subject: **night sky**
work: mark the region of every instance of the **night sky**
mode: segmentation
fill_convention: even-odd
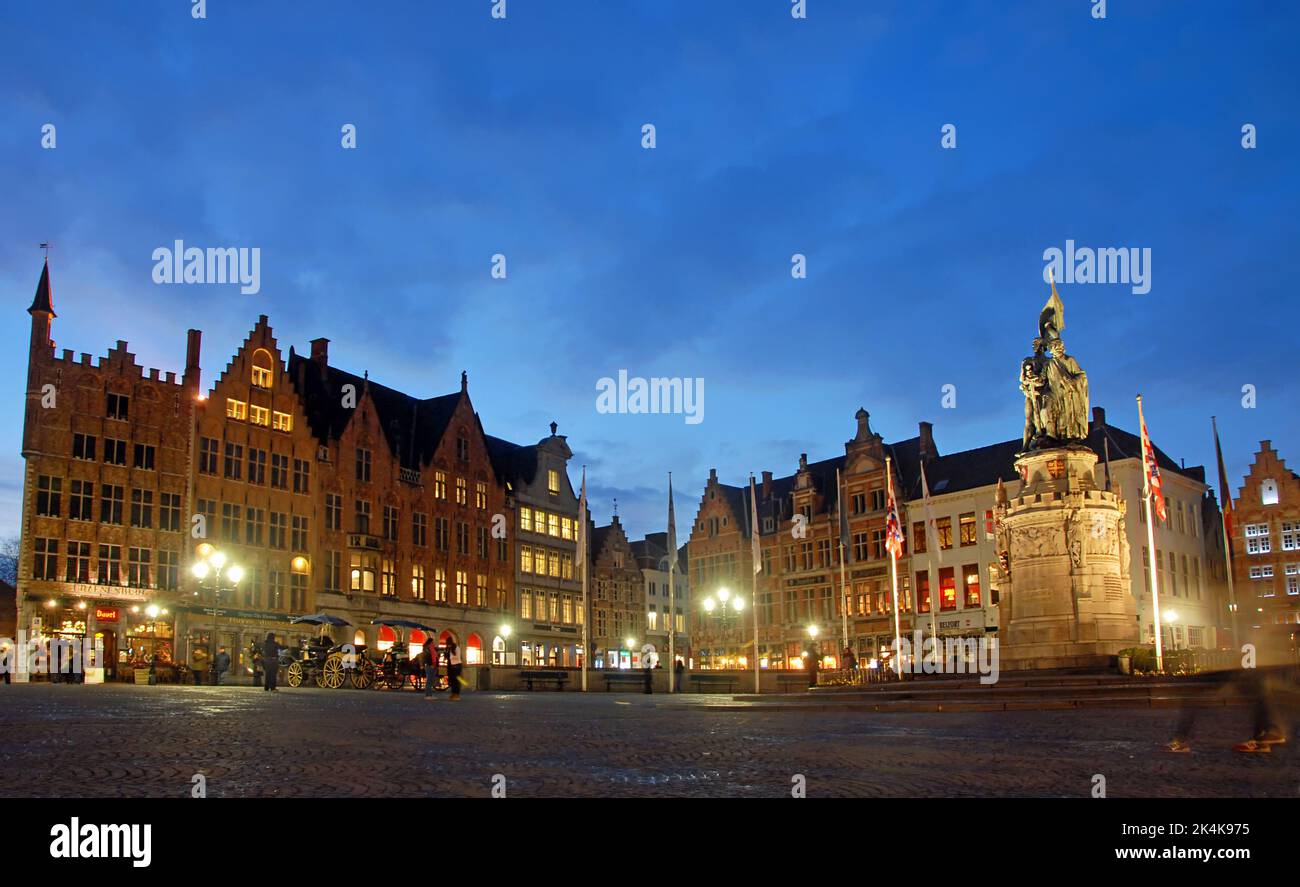
[[[1135,392],[1142,392],[1154,441],[1176,459],[1213,468],[1210,416],[1217,414],[1234,487],[1263,438],[1300,468],[1300,405],[1293,379],[1296,312],[1290,273],[1297,240],[1297,6],[1288,3],[1109,0],[1106,20],[1093,19],[1089,0],[1007,2],[807,0],[808,19],[792,20],[789,0],[598,2],[594,0],[508,0],[506,20],[491,18],[491,0],[284,3],[208,0],[206,21],[192,19],[189,2],[49,3],[0,8],[0,285],[9,319],[0,370],[0,536],[18,532],[28,305],[50,240],[56,346],[101,355],[120,337],[147,367],[183,370],[186,327],[204,329],[204,383],[211,383],[260,314],[268,314],[283,349],[330,337],[332,363],[421,397],[456,391],[463,368],[487,433],[530,444],[555,420],[588,470],[595,518],[607,521],[615,498],[632,535],[664,528],[666,472],[673,471],[682,539],[711,466],[728,482],[840,454],[861,405],[887,441],[915,436],[918,420],[932,420],[941,453],[1018,437],[1024,418],[1015,379],[1046,297],[1043,250],[1066,245],[1151,249],[1151,292],[1136,296],[1129,285],[1063,285],[1067,342],[1112,423],[1136,432]],[[261,292],[244,296],[233,286],[153,284],[153,251],[180,238],[188,245],[260,247]],[[597,380],[619,373],[705,379],[704,417],[598,414]],[[807,255],[807,279],[791,278],[791,254]],[[357,149],[341,148],[341,126],[356,125]],[[489,276],[495,253],[507,256],[507,279]],[[642,149],[642,124],[655,124],[657,148]],[[1242,385],[1256,385],[1258,407],[1242,408]],[[57,148],[41,148],[43,124],[55,124]],[[956,126],[957,148],[940,147],[943,125]],[[1257,127],[1257,149],[1241,147],[1246,123]],[[941,408],[944,384],[956,385],[956,408]]]

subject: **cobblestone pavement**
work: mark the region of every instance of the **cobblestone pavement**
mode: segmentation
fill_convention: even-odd
[[[288,689],[272,694],[253,688],[34,685],[0,686],[0,796],[185,796],[195,773],[206,775],[209,796],[488,796],[494,774],[505,775],[507,796],[789,796],[793,774],[806,776],[808,796],[1088,796],[1094,774],[1104,774],[1110,796],[1300,796],[1300,748],[1287,747],[1269,756],[1241,756],[1229,749],[1248,727],[1249,710],[1234,707],[1206,710],[1198,726],[1198,746],[1190,756],[1160,753],[1177,713],[1173,710],[1102,710],[972,713],[818,713],[715,710],[731,697],[560,693],[466,694],[459,703],[438,695],[431,703],[412,692]]]

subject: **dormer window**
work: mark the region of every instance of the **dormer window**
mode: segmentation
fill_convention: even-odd
[[[270,389],[272,382],[272,372],[270,368],[258,366],[255,365],[252,369],[252,375],[251,382],[254,387],[262,389]]]
[[[558,495],[560,490],[559,473],[557,469],[549,469],[547,473],[547,486],[548,492],[552,495]]]
[[[470,458],[469,445],[469,440],[462,431],[457,438],[457,458],[461,461],[468,462]]]

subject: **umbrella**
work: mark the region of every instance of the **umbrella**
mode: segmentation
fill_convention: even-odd
[[[371,625],[381,625],[391,627],[399,627],[416,629],[428,632],[434,632],[437,630],[432,627],[415,621],[403,619],[377,618],[371,621]]]
[[[351,623],[339,617],[323,613],[296,617],[290,620],[291,624],[300,624],[304,623],[317,625],[324,624],[337,627],[346,626],[350,626]]]

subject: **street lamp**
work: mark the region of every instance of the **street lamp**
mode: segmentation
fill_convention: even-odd
[[[223,591],[233,591],[244,576],[244,570],[240,565],[229,563],[225,554],[206,542],[200,545],[196,551],[198,558],[191,567],[191,571],[200,589],[206,588],[211,590],[213,595],[213,615],[212,636],[209,648],[209,659],[214,684],[218,677],[214,666],[217,646],[220,596]],[[199,591],[195,590],[194,596],[199,597]]]
[[[724,586],[717,589],[714,595],[706,596],[701,603],[706,614],[718,616],[719,622],[720,633],[725,633],[730,627],[731,619],[738,616],[743,610],[745,606],[744,598],[739,595],[733,595],[729,588]],[[725,666],[725,642],[723,660]]]
[[[1170,626],[1172,631],[1173,624],[1178,618],[1176,611],[1170,610],[1166,610],[1162,612],[1163,620]],[[1172,636],[1173,642],[1173,648],[1176,652],[1178,649],[1178,643],[1176,631]]]

